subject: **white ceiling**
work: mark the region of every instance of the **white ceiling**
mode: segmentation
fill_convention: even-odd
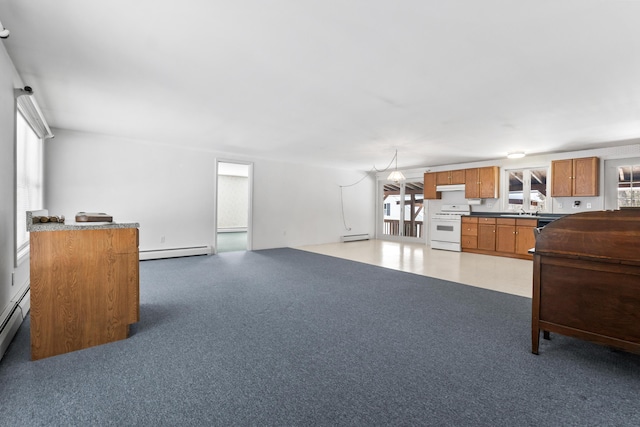
[[[51,127],[120,136],[225,153],[365,170],[385,167],[399,149],[398,167],[429,166],[502,158],[510,151],[533,153],[563,151],[634,142],[640,137],[640,0],[182,0],[112,0],[105,2],[74,0],[42,1],[0,0],[0,20],[12,33],[3,42],[25,84],[32,87]]]

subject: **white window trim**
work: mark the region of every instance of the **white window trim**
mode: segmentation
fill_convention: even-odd
[[[531,190],[530,177],[529,173],[531,170],[546,169],[547,171],[546,194],[547,201],[544,210],[540,210],[541,213],[547,213],[551,212],[550,179],[550,167],[547,165],[537,166],[515,167],[507,169],[504,169],[502,186],[505,190],[502,197],[502,202],[504,211],[509,211],[509,176],[512,171],[527,171],[526,176],[528,177],[523,176],[523,179],[528,179],[529,193]],[[524,198],[523,200],[523,208],[524,206]]]
[[[17,189],[18,183],[17,156],[18,132],[17,128],[18,118],[19,114],[39,139],[41,146],[40,151],[41,157],[40,162],[41,173],[44,174],[44,140],[54,137],[44,116],[30,88],[25,87],[25,89],[15,89],[15,111],[14,122],[15,126],[14,139],[14,187],[15,191],[14,196],[13,211],[16,216],[19,208],[17,206],[18,200]],[[16,217],[14,221],[14,252],[15,260],[14,264],[16,268],[26,261],[29,257],[29,241],[18,246],[18,218]],[[44,178],[42,175],[42,199],[44,199]]]

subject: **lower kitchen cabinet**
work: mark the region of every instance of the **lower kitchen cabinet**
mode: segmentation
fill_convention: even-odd
[[[527,259],[532,259],[532,255],[527,252],[535,246],[535,229],[537,225],[537,219],[522,219],[487,217],[462,217],[462,224],[461,239],[463,251],[499,256]]]
[[[513,253],[515,252],[515,244],[516,234],[515,219],[506,219],[501,218],[497,219],[496,236],[496,251],[500,252]]]
[[[480,217],[478,220],[478,249],[488,251],[495,251],[496,243],[496,218]]]
[[[461,239],[461,245],[462,249],[476,249],[478,245],[478,217],[462,216]]]
[[[532,255],[528,251],[535,247],[536,237],[535,230],[537,226],[537,220],[516,220],[516,234],[517,236],[515,253],[521,255],[526,256],[527,259],[532,259]]]

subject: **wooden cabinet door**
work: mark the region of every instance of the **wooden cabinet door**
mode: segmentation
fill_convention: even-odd
[[[496,229],[496,224],[478,224],[478,235],[477,239],[478,245],[478,249],[488,250],[491,251],[495,251],[496,243],[496,235],[495,237]]]
[[[528,254],[528,250],[535,247],[535,227],[525,226],[516,226],[516,246],[515,251],[517,254],[526,255]]]
[[[572,196],[573,160],[571,159],[564,160],[560,160],[552,161],[551,166],[551,176],[552,182],[551,197],[567,197]]]
[[[479,168],[478,172],[479,182],[479,198],[499,198],[499,167],[495,166],[491,167],[487,167]]]
[[[436,184],[439,185],[446,185],[451,184],[450,179],[450,172],[448,171],[443,171],[441,172],[436,172]]]
[[[430,173],[428,172],[424,174],[423,191],[424,199],[441,199],[441,193],[436,191],[436,173]]]
[[[465,179],[465,170],[463,169],[461,170],[455,170],[450,172],[450,183],[453,184],[465,184],[466,180]]]
[[[599,195],[598,187],[599,177],[599,158],[595,157],[585,158],[573,159],[573,169],[572,190],[573,196],[594,197]]]
[[[480,198],[479,174],[478,176],[479,171],[478,168],[465,169],[465,198]]]
[[[513,253],[515,252],[516,242],[516,228],[514,219],[498,219],[496,229],[496,251],[500,252]]]

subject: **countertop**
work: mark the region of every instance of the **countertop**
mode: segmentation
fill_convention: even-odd
[[[535,219],[556,219],[565,216],[570,214],[539,213],[538,215],[529,214],[519,215],[513,212],[471,212],[469,216],[493,217],[500,218],[500,217],[507,218]]]
[[[30,232],[49,231],[81,230],[113,229],[124,228],[138,228],[141,226],[136,222],[80,222],[82,223],[74,222],[68,223],[45,223],[29,224],[26,230]]]
[[[62,223],[55,222],[39,223],[33,223],[32,217],[40,215],[48,216],[48,210],[42,210],[38,211],[27,211],[26,216],[27,232],[54,231],[77,230],[92,230],[109,229],[132,228],[138,228],[140,227],[139,223],[127,221],[115,222],[76,222],[74,221]]]

